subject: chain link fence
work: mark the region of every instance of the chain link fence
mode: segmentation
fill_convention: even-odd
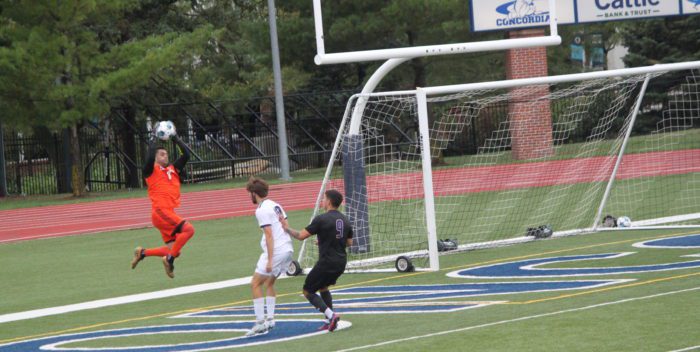
[[[142,170],[150,134],[150,126],[160,120],[172,120],[177,127],[180,136],[190,148],[192,156],[188,164],[185,182],[195,183],[260,175],[280,174],[279,163],[278,138],[273,97],[263,97],[249,101],[164,104],[149,106],[138,112],[127,109],[114,109],[109,117],[96,122],[86,122],[80,129],[81,156],[87,191],[96,192],[143,187]],[[8,195],[30,195],[64,193],[70,191],[71,161],[68,136],[63,133],[52,133],[47,130],[35,130],[30,134],[14,131],[5,126],[4,135],[5,174]],[[326,166],[347,100],[352,92],[338,92],[289,95],[285,97],[285,109],[290,171],[302,171]],[[173,160],[178,156],[172,142],[160,143],[169,149]]]

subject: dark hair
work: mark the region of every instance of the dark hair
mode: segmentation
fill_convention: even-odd
[[[268,194],[269,187],[266,181],[260,178],[251,176],[248,181],[246,187],[247,191],[255,194],[264,199]]]
[[[327,190],[325,193],[326,198],[330,201],[334,208],[338,208],[341,204],[343,202],[343,198],[342,194],[338,191],[334,189],[330,190]]]
[[[165,147],[161,146],[157,146],[155,149],[156,154],[158,151],[159,150],[165,150],[167,153],[167,149]]]

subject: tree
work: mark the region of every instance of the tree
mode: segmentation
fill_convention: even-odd
[[[620,27],[623,44],[629,48],[629,53],[624,59],[625,64],[630,67],[651,65],[659,63],[665,63],[700,60],[700,53],[700,16],[692,15],[691,16],[671,17],[623,23]]]
[[[389,1],[353,0],[329,2],[324,3],[324,35],[327,52],[339,52],[465,42],[498,39],[502,33],[474,33],[470,31],[468,2],[456,0],[393,0]],[[316,66],[312,62],[316,52],[311,2],[295,0],[282,2],[279,6],[287,14],[295,14],[282,20],[285,36],[280,37],[283,56],[300,58],[300,67],[313,74],[310,88],[335,90],[361,87],[368,77],[383,62],[363,62],[347,64]],[[478,53],[422,58],[418,58],[397,68],[383,80],[380,90],[411,89],[417,86],[458,83],[502,78],[504,70],[492,70],[504,61],[502,53]]]
[[[700,18],[698,15],[671,17],[625,23],[619,28],[624,44],[630,50],[623,60],[627,66],[632,67],[652,65],[659,63],[669,63],[700,60]],[[687,72],[680,71],[667,74],[662,80],[654,80],[645,93],[644,108],[635,126],[635,133],[644,133],[657,130],[657,123],[663,119],[663,112],[659,107],[668,107],[669,91],[673,86],[678,84],[678,78],[684,78]],[[694,97],[688,97],[688,101],[693,101]]]
[[[85,189],[79,139],[80,126],[88,120],[98,121],[106,116],[117,101],[122,100],[152,84],[152,78],[158,76],[175,77],[175,81],[181,80],[181,72],[195,65],[197,56],[218,33],[210,26],[188,27],[183,31],[158,31],[156,26],[149,34],[135,37],[123,36],[129,29],[129,16],[152,7],[165,6],[168,11],[163,14],[185,14],[189,8],[178,2],[141,2],[124,0],[106,2],[70,0],[61,2],[39,3],[27,1],[5,2],[0,13],[0,72],[2,76],[0,83],[0,107],[8,113],[8,123],[26,127],[45,126],[54,129],[69,129],[72,160],[72,191],[75,196],[83,196]]]
[[[267,7],[262,2],[241,0],[232,1],[213,0],[195,8],[193,14],[196,22],[200,25],[208,25],[218,29],[221,34],[202,52],[198,54],[196,65],[186,72],[188,82],[187,87],[202,98],[213,100],[244,100],[251,97],[272,94],[273,80]],[[294,91],[308,82],[309,74],[298,67],[290,55],[282,54],[284,85],[285,90]],[[288,15],[282,11],[278,11],[281,21]],[[287,32],[280,28],[281,37],[286,37]]]

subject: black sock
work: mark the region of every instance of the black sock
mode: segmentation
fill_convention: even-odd
[[[310,295],[306,296],[307,300],[316,308],[320,311],[320,312],[325,314],[326,309],[328,308],[321,297],[320,297],[316,294],[308,294]]]
[[[332,300],[332,296],[330,291],[321,291],[320,294],[321,297],[328,308],[333,309]]]

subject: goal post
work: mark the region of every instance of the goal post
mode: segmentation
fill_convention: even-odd
[[[647,74],[644,80],[639,93],[629,122],[624,130],[625,135],[615,161],[615,165],[611,173],[603,195],[602,200],[598,208],[598,210],[591,226],[593,230],[597,229],[603,215],[602,215],[616,177],[624,155],[628,142],[642,103],[644,95],[648,87],[649,82],[651,78],[651,74]]]
[[[411,257],[416,266],[431,270],[439,269],[439,239],[449,239],[458,243],[461,251],[535,240],[529,231],[544,226],[554,229],[554,236],[618,229],[603,226],[602,217],[606,215],[631,217],[632,229],[679,228],[700,228],[700,120],[700,61],[589,73],[425,88],[415,90],[354,95],[348,103],[319,194],[319,200],[326,189],[338,189],[346,195],[344,208],[355,228],[362,228],[369,244],[366,248],[350,250],[349,269],[391,268],[399,256]],[[317,248],[305,241],[299,257],[303,267],[310,267],[317,258]],[[546,128],[551,137],[533,141],[527,138],[541,138],[542,134],[532,128]],[[350,121],[353,115],[360,118],[351,132]],[[515,148],[532,148],[528,153],[516,153]]]
[[[433,271],[439,270],[439,266],[437,242],[437,234],[434,192],[432,174],[432,163],[430,134],[428,117],[427,102],[427,97],[424,91],[418,90],[416,94],[416,100],[418,117],[422,172],[423,176],[423,188],[425,200],[425,212],[428,247],[429,268]]]

